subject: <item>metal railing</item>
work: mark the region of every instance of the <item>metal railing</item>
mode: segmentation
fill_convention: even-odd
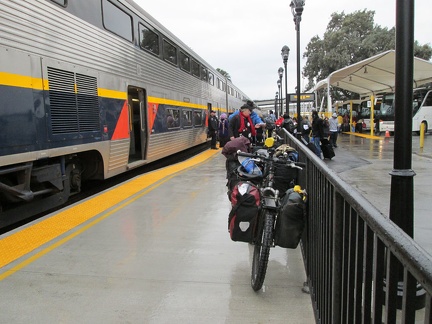
[[[432,323],[431,297],[432,293],[432,258],[410,237],[378,210],[353,188],[342,180],[319,159],[302,143],[286,132],[285,137],[286,143],[298,150],[301,162],[306,163],[306,170],[300,174],[299,184],[308,191],[308,216],[307,225],[302,240],[302,250],[310,293],[317,323],[412,323],[417,322]]]

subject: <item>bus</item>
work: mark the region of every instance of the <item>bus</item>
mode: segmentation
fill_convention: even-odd
[[[359,113],[359,120],[362,120],[363,124],[363,130],[370,130],[371,126],[371,102],[370,97],[363,99],[360,104]],[[379,113],[382,100],[382,96],[377,96],[375,97],[374,98],[374,116],[377,116]],[[375,124],[373,123],[372,123],[373,126]]]
[[[427,133],[429,124],[432,124],[432,88],[418,88],[413,90],[413,101],[412,106],[413,112],[412,131],[419,135],[421,125],[424,124],[425,129],[425,133]],[[385,131],[394,132],[395,129],[394,124],[394,100],[395,96],[394,93],[387,93],[382,96],[382,102],[378,112],[379,124],[379,131],[381,132]]]

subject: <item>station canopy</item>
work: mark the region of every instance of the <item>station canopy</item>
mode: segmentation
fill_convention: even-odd
[[[357,93],[361,96],[364,96],[386,92],[394,92],[395,82],[395,50],[390,50],[374,56],[336,71],[330,74],[327,79],[319,81],[312,91],[314,91],[331,86]],[[424,84],[432,81],[432,63],[422,59],[414,58],[413,71],[413,88],[416,88]]]

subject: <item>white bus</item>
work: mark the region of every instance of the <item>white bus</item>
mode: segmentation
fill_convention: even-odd
[[[432,125],[432,88],[419,88],[413,90],[413,101],[412,106],[413,110],[412,131],[420,135],[420,127],[423,122],[425,128],[425,133],[428,132],[429,125]],[[394,93],[388,93],[383,95],[382,99],[382,103],[379,110],[378,115],[380,122],[379,132],[384,132],[388,130],[390,132],[394,132]]]

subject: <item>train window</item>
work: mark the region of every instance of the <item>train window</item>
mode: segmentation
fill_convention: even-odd
[[[201,66],[201,78],[202,80],[207,82],[208,80],[208,76],[207,69],[203,66]]]
[[[200,111],[194,111],[193,114],[193,118],[194,126],[202,126],[202,112]]]
[[[191,65],[191,69],[192,75],[193,75],[199,78],[200,76],[200,66],[198,62],[192,59]]]
[[[132,41],[132,18],[125,12],[107,0],[103,0],[103,21],[104,27],[108,30],[129,41]]]
[[[192,126],[192,122],[193,118],[192,111],[190,110],[183,110],[182,115],[182,126],[186,128]]]
[[[56,3],[64,7],[68,6],[67,5],[67,0],[51,0],[51,1]]]
[[[164,60],[171,63],[175,65],[177,65],[177,48],[172,44],[165,40],[163,42],[163,56]]]
[[[180,67],[181,69],[190,73],[190,69],[191,63],[190,65],[190,60],[189,56],[182,51],[180,51],[180,56],[179,54],[180,60]]]
[[[159,38],[158,34],[146,27],[140,24],[139,26],[140,42],[140,47],[145,50],[148,51],[153,54],[158,55],[159,55]]]
[[[170,108],[166,109],[166,124],[168,129],[177,128],[179,128],[180,124],[180,110],[178,109],[173,108]]]
[[[213,87],[214,85],[214,77],[213,73],[209,72],[208,75],[208,81]]]

